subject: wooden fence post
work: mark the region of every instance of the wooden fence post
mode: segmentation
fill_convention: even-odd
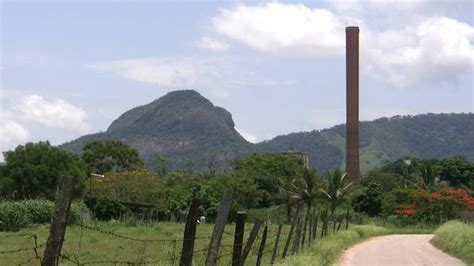
[[[304,224],[302,234],[301,245],[301,249],[305,248],[304,247],[305,240],[306,236],[307,226],[310,214],[309,210],[305,217],[304,213],[304,209],[303,207],[303,211],[302,220],[304,217]]]
[[[290,228],[284,249],[283,251],[282,258],[285,258],[286,255],[294,232],[295,226],[297,222],[298,213],[300,212],[301,205],[299,204],[297,205],[296,214]]]
[[[262,220],[258,219],[255,222],[253,227],[249,235],[249,237],[242,253],[241,258],[240,265],[243,266],[245,262],[245,261],[249,254],[254,242],[256,238],[261,225],[263,222]]]
[[[314,224],[313,235],[312,237],[315,241],[317,237],[317,235],[318,222],[318,218],[317,214],[312,215],[314,216]]]
[[[313,227],[313,214],[311,213],[307,215],[310,215],[309,220],[309,225],[308,240],[308,244],[310,247],[312,243]]]
[[[282,224],[279,224],[277,231],[277,234],[274,247],[272,254],[271,265],[273,265],[275,260],[278,248],[279,242],[282,226]]]
[[[194,248],[195,237],[196,231],[197,221],[199,214],[199,199],[193,199],[191,204],[187,218],[183,239],[183,243],[181,256],[180,263],[181,266],[188,266],[192,265],[192,261]]]
[[[293,240],[292,251],[291,249],[293,255],[299,248],[300,241],[302,233],[303,222],[304,216],[304,212],[303,208],[300,208],[300,213],[297,214],[297,221],[295,231],[295,235]]]
[[[232,263],[233,266],[239,266],[241,258],[243,242],[244,233],[246,216],[246,212],[240,212],[240,210],[237,214],[236,220],[236,224],[234,236],[233,252]]]
[[[230,210],[230,206],[232,201],[233,189],[227,189],[223,195],[219,206],[215,224],[209,247],[208,255],[206,261],[206,266],[212,266],[216,265],[219,249],[220,243],[225,226],[227,222],[228,215]]]
[[[54,266],[58,265],[59,258],[61,254],[62,245],[64,240],[65,233],[68,220],[74,185],[74,177],[68,176],[61,176],[58,181],[59,181],[55,200],[55,204],[51,219],[50,232],[44,252],[44,257],[42,261],[42,266]]]
[[[346,222],[345,226],[346,228],[345,229],[347,230],[349,226],[349,217],[350,219],[349,213],[349,209],[347,209],[346,218]]]
[[[265,247],[266,237],[267,237],[268,225],[265,225],[265,226],[262,237],[259,248],[258,253],[257,259],[256,266],[260,266],[262,257],[263,256],[263,252]]]

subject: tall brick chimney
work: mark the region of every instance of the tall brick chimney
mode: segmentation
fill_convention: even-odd
[[[359,28],[351,26],[346,28],[346,170],[349,180],[354,181],[358,179],[360,171],[359,158]]]

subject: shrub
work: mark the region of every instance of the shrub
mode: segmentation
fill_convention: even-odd
[[[124,212],[125,212],[126,208],[118,201],[112,198],[106,197],[100,197],[102,198],[97,198],[96,202],[93,208],[93,211],[97,219],[104,221],[108,221],[112,219],[112,218],[116,219],[119,218],[120,214]]]
[[[0,205],[0,231],[17,231],[24,227],[28,224],[28,216],[24,209],[19,208],[19,203],[15,202],[2,202]]]
[[[39,224],[50,223],[51,219],[51,215],[54,205],[52,201],[41,199],[34,199],[36,200],[8,201],[0,202],[0,231],[17,231],[30,224]],[[79,221],[81,212],[88,211],[83,202],[72,202],[69,218],[69,223],[75,223]]]
[[[451,221],[444,224],[436,231],[434,236],[431,242],[437,247],[450,254],[460,258],[465,261],[469,265],[474,265],[474,226],[461,223],[457,221]]]

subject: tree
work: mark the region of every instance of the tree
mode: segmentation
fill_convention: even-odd
[[[312,206],[319,193],[320,183],[319,177],[314,169],[309,169],[305,168],[300,178],[295,178],[292,185],[295,191],[295,195],[299,197],[307,207],[307,211],[306,216],[304,223],[304,231],[303,235],[305,235],[306,230],[311,211]],[[303,239],[304,242],[304,236]]]
[[[170,162],[170,159],[166,157],[162,156],[161,156],[158,154],[156,154],[155,157],[155,171],[158,176],[166,176],[168,172],[167,164]]]
[[[358,196],[353,200],[352,205],[355,211],[360,212],[365,212],[370,216],[374,216],[378,215],[381,211],[382,203],[382,197],[383,189],[381,184],[374,182],[372,182],[367,185],[366,192]]]
[[[470,186],[474,179],[474,163],[468,161],[462,156],[455,156],[451,157],[443,158],[439,163],[440,168],[439,175],[442,180],[449,182],[449,185],[453,187]]]
[[[330,206],[331,216],[333,216],[336,209],[341,203],[350,199],[352,182],[348,182],[346,178],[347,174],[337,170],[333,171],[329,171],[325,176],[325,179],[322,188],[320,188],[321,193],[323,194]]]
[[[289,195],[281,190],[282,187],[290,191],[292,181],[297,177],[301,176],[302,173],[305,168],[301,159],[289,154],[277,153],[262,153],[260,154],[254,154],[242,159],[234,161],[233,166],[234,170],[240,174],[249,176],[250,178],[254,179],[257,186],[261,193],[261,202],[259,202],[259,208],[266,207],[277,204],[285,204],[289,202]]]
[[[436,164],[436,160],[424,160],[418,165],[419,183],[421,188],[427,191],[431,192],[435,190],[442,184],[440,179],[439,177],[440,169]]]
[[[75,155],[50,145],[48,141],[44,142],[32,143],[17,146],[14,151],[8,151],[4,153],[6,164],[0,172],[0,183],[3,188],[1,189],[3,198],[21,199],[40,198],[54,199],[56,191],[58,177],[62,175],[69,175],[76,178],[75,196],[79,196],[84,191],[84,181],[86,174],[85,167]]]
[[[398,187],[401,187],[402,183],[401,178],[399,175],[395,175],[390,173],[388,173],[379,168],[374,168],[376,169],[371,169],[367,171],[361,179],[359,183],[365,187],[369,187],[371,184],[375,183],[380,185],[382,190],[386,192],[394,189]]]
[[[139,157],[138,152],[121,141],[115,140],[108,140],[104,142],[98,141],[93,141],[88,143],[83,147],[82,160],[87,164],[89,173],[98,173],[102,174],[111,171],[123,171],[131,169],[135,169],[143,167],[144,163]]]

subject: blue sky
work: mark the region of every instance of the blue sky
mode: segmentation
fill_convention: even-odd
[[[281,134],[325,128],[345,122],[345,82],[344,27],[357,24],[361,30],[360,120],[370,120],[385,116],[445,112],[473,112],[473,68],[474,36],[473,5],[471,1],[313,1],[309,2],[181,1],[2,1],[1,7],[0,150],[5,151],[28,141],[49,140],[54,144],[59,144],[87,133],[105,131],[110,123],[122,113],[133,107],[145,104],[173,90],[194,88],[217,105],[231,111],[239,133],[252,142],[266,140]]]

